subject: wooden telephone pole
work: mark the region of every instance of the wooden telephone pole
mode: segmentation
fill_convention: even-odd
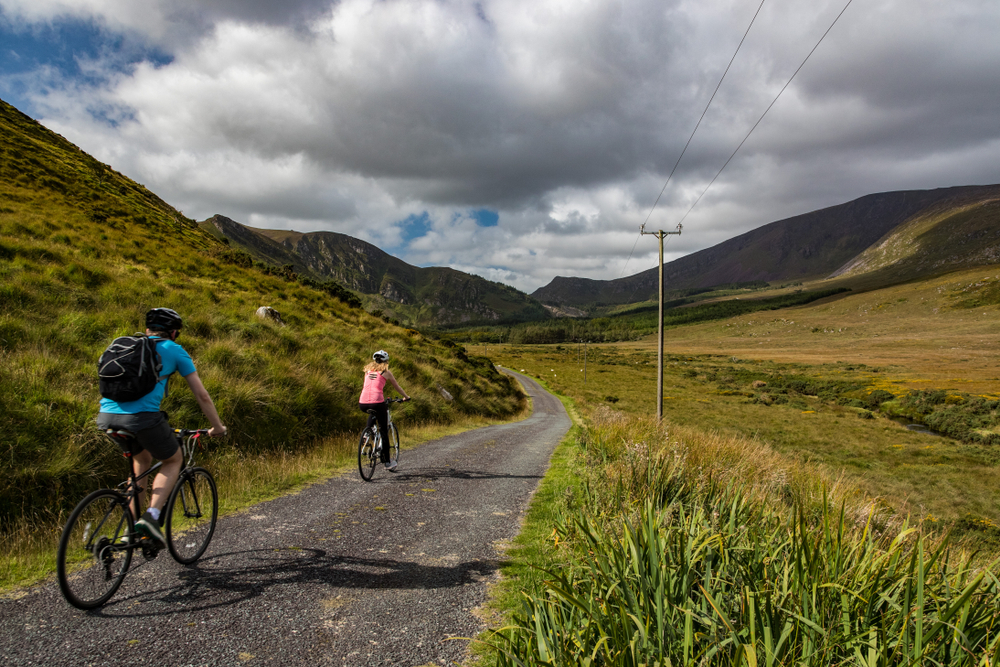
[[[644,225],[641,229],[641,235],[655,235],[659,241],[659,317],[658,340],[658,365],[657,388],[657,419],[662,421],[663,411],[663,364],[664,332],[663,327],[664,311],[663,249],[664,237],[672,234],[681,235],[682,225],[678,224],[677,230],[672,232],[660,230],[655,232],[645,232]]]

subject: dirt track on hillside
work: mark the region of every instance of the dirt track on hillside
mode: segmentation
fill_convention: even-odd
[[[468,642],[451,637],[473,637],[483,626],[473,611],[486,600],[488,584],[498,578],[499,543],[515,536],[528,501],[548,465],[550,455],[571,424],[560,402],[528,378],[518,377],[534,400],[534,415],[521,422],[484,428],[431,442],[412,450],[405,450],[405,425],[400,424],[404,450],[396,475],[379,468],[372,483],[362,482],[355,468],[294,495],[263,503],[235,516],[222,518],[207,554],[191,568],[176,564],[165,550],[149,564],[138,555],[123,586],[103,609],[80,612],[63,601],[54,580],[27,590],[23,598],[0,601],[0,657],[6,665],[120,665],[135,662],[156,665],[452,665],[466,657]]]

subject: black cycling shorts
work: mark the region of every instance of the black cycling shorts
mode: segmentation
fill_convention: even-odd
[[[111,428],[127,430],[135,434],[140,451],[145,450],[158,460],[166,460],[175,454],[179,447],[177,439],[163,412],[146,412],[126,415],[107,413],[99,413],[97,417],[97,427],[103,430]],[[133,454],[140,453],[133,450]]]

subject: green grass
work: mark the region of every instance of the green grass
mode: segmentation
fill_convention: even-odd
[[[636,340],[658,330],[658,305],[646,303],[621,307],[604,316],[585,318],[566,318],[504,326],[466,328],[442,333],[443,337],[456,342],[476,343],[491,342],[505,342],[515,344],[533,344],[564,343],[578,341],[603,342]],[[668,328],[803,305],[849,291],[845,286],[805,291],[799,290],[774,296],[761,296],[753,295],[758,289],[734,290],[730,289],[704,290],[696,296],[684,296],[664,302],[664,324]]]
[[[995,419],[996,380],[994,332],[998,313],[990,304],[992,279],[975,270],[865,294],[849,295],[766,317],[747,316],[671,329],[668,336],[663,427],[655,423],[655,344],[651,341],[606,345],[489,345],[491,359],[536,377],[574,401],[585,418],[576,443],[574,501],[532,531],[559,545],[542,584],[526,579],[523,599],[506,607],[487,664],[941,664],[993,664],[997,660],[998,595],[996,557],[1000,550],[998,479],[1000,460],[992,446],[911,432],[886,417],[899,414],[928,418],[937,410],[964,407],[974,418]],[[684,571],[692,572],[701,586],[659,591]]]

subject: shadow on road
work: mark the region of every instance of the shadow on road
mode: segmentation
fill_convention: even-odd
[[[382,476],[379,480],[434,480],[446,478],[455,479],[480,480],[495,479],[541,479],[543,475],[522,475],[471,470],[465,470],[448,467],[424,467],[411,470],[401,470],[395,473],[388,473],[392,476]]]
[[[230,606],[262,594],[270,589],[288,587],[283,595],[299,595],[303,584],[325,584],[333,588],[364,589],[431,589],[457,587],[478,581],[495,573],[504,563],[494,560],[477,560],[446,566],[384,558],[365,558],[329,555],[322,549],[292,547],[231,552],[204,558],[194,565],[178,571],[176,583],[114,601],[102,608],[87,613],[95,616],[112,617],[161,616]],[[165,603],[170,606],[164,609],[156,603]],[[157,607],[143,612],[147,605]]]

